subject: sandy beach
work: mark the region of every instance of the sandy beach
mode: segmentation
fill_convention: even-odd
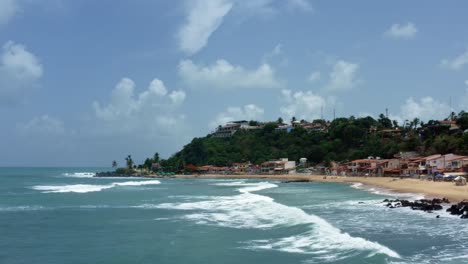
[[[365,185],[378,187],[387,189],[394,192],[407,193],[417,193],[422,194],[427,198],[440,198],[445,197],[449,199],[453,202],[458,202],[468,198],[468,185],[462,186],[455,186],[455,184],[451,182],[437,182],[415,179],[404,179],[388,177],[349,177],[331,176],[307,175],[300,175],[296,174],[294,175],[177,175],[176,178],[208,178],[231,179],[260,179],[283,180],[307,180],[315,182],[331,182],[354,183],[361,183]]]

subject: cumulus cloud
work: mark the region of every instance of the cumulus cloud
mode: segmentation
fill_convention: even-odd
[[[439,119],[443,119],[448,117],[451,112],[451,108],[446,104],[438,101],[431,97],[427,96],[422,98],[419,101],[409,97],[401,107],[399,117],[401,117],[401,120],[411,120],[415,118],[418,118],[422,120]]]
[[[20,130],[25,133],[32,134],[56,135],[64,134],[65,132],[64,124],[61,120],[51,117],[47,115],[42,115],[42,116],[34,118],[28,122],[19,126]]]
[[[198,65],[189,60],[184,60],[179,63],[178,70],[179,75],[186,84],[188,86],[194,88],[230,89],[243,88],[276,88],[281,87],[280,81],[275,77],[275,73],[273,69],[269,64],[265,63],[261,65],[255,70],[249,70],[245,69],[241,66],[232,65],[227,60],[218,60],[210,66]]]
[[[282,100],[284,100],[285,106],[282,106],[280,109],[281,114],[287,119],[284,120],[289,120],[294,117],[299,120],[303,119],[308,120],[312,120],[321,118],[321,111],[327,104],[327,100],[321,96],[314,93],[310,91],[298,91],[294,92],[290,90],[282,90]]]
[[[170,135],[171,129],[184,121],[185,116],[178,111],[178,106],[182,104],[186,96],[184,91],[180,90],[169,92],[162,81],[158,79],[154,79],[150,84],[147,89],[140,93],[135,92],[136,85],[134,81],[128,78],[123,78],[112,91],[109,103],[105,105],[95,101],[93,105],[95,117],[99,120],[100,132],[106,133],[106,131],[126,133],[130,133],[138,132],[142,134],[153,136],[161,136]]]
[[[384,33],[384,36],[397,39],[409,39],[415,36],[418,31],[418,30],[414,24],[410,22],[409,21],[406,25],[394,24]]]
[[[3,45],[1,57],[0,72],[4,78],[6,75],[13,79],[23,82],[27,82],[34,81],[42,77],[43,73],[43,68],[38,59],[33,53],[29,52],[25,46],[21,44],[17,44],[12,41],[9,41]]]
[[[226,111],[218,114],[214,120],[210,122],[209,127],[214,128],[219,125],[223,125],[229,122],[240,120],[259,120],[263,119],[264,111],[265,110],[254,104],[249,104],[242,107],[228,107]]]
[[[0,0],[0,26],[6,25],[14,16],[17,13],[18,9],[17,0]]]
[[[319,71],[315,71],[313,72],[309,75],[307,79],[310,83],[314,83],[320,81],[321,77],[321,73]]]
[[[465,66],[467,63],[468,65],[468,48],[464,53],[460,55],[453,59],[443,59],[441,62],[441,66],[448,69],[455,70],[459,70]]]
[[[179,104],[183,102],[185,98],[185,91],[173,91],[166,97],[167,90],[163,82],[158,79],[154,79],[146,90],[135,96],[135,89],[136,85],[134,81],[128,78],[123,78],[116,86],[113,90],[111,96],[111,100],[107,106],[103,106],[98,102],[94,102],[93,105],[96,116],[100,119],[107,121],[113,121],[136,117],[140,114],[154,110],[171,109],[175,104]]]
[[[353,88],[357,85],[359,81],[357,78],[357,74],[359,69],[359,65],[354,63],[349,62],[342,60],[338,60],[334,65],[332,70],[329,75],[329,83],[325,86],[325,90],[332,91],[342,91],[349,90]]]
[[[3,45],[0,57],[0,95],[5,98],[14,97],[26,88],[30,87],[42,77],[44,71],[42,65],[37,57],[33,53],[29,52],[25,46],[21,44],[17,44],[11,41],[8,41]]]
[[[222,23],[224,16],[226,16],[233,7],[232,1],[224,0],[195,0],[193,1],[187,1],[187,16],[185,24],[183,25],[178,34],[179,44],[180,49],[188,54],[192,54],[196,53],[205,47],[210,37]]]

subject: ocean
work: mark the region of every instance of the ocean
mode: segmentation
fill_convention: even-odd
[[[382,204],[383,199],[400,197],[418,199],[416,194],[395,194],[374,188],[366,188],[360,184],[320,183],[283,183],[279,181],[259,180],[98,178],[92,178],[94,171],[110,170],[107,168],[0,168],[0,264],[36,263],[157,263],[161,264],[184,263],[282,263],[468,263],[468,220],[455,217],[443,212],[426,213],[405,208],[389,209]]]

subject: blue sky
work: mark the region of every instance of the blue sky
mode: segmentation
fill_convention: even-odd
[[[54,0],[0,0],[0,119],[3,125],[0,131],[0,166],[108,166],[114,159],[122,163],[125,156],[131,153],[138,163],[158,150],[163,157],[169,157],[194,137],[204,136],[219,124],[237,119],[275,120],[280,116],[287,120],[294,116],[301,119],[312,120],[320,117],[322,107],[325,118],[332,119],[334,108],[337,116],[377,116],[388,108],[390,117],[400,122],[417,117],[424,120],[445,118],[452,111],[468,110],[468,36],[466,32],[468,3],[464,1],[391,1],[235,0],[126,1]]]

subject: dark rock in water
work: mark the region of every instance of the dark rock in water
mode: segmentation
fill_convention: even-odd
[[[364,202],[358,202],[358,204],[364,204]]]
[[[388,199],[384,199],[383,202],[389,202],[389,200]]]
[[[440,215],[437,215],[436,218],[440,218]]]
[[[284,183],[289,183],[304,182],[310,182],[310,180],[306,179],[298,179],[296,180],[286,180],[281,182]]]
[[[458,215],[462,216],[459,218],[467,219],[468,217],[468,201],[465,200],[457,204],[454,204],[445,211],[450,212],[451,215]]]

